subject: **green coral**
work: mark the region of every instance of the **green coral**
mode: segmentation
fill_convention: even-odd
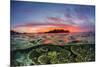
[[[12,49],[11,47],[12,50],[25,49],[29,48],[33,46],[33,44],[29,42],[29,39],[27,38],[15,37],[17,38],[13,38],[13,41],[11,41],[11,45]]]
[[[76,56],[77,54],[76,61],[79,62],[83,62],[81,61],[87,62],[85,61],[90,61],[95,60],[93,58],[95,57],[95,53],[93,47],[92,49],[90,44],[90,46],[88,45],[83,45],[79,46],[73,46],[72,45],[71,50]]]
[[[75,45],[59,46],[50,44],[48,45],[41,45],[31,48],[33,49],[27,50],[22,51],[25,52],[25,51],[28,53],[20,53],[20,50],[15,53],[14,56],[16,57],[14,57],[12,62],[14,66],[15,65],[20,65],[18,66],[25,65],[29,65],[33,64],[31,65],[47,64],[53,64],[66,63],[79,62],[83,62],[94,61],[95,59],[95,52],[94,48],[95,48],[93,44],[87,44],[79,45]],[[15,52],[14,50],[13,52]]]
[[[42,55],[38,57],[38,62],[41,64],[49,64],[50,62],[50,58],[46,55]]]
[[[10,49],[15,50],[24,49],[28,49],[28,48],[40,45],[42,41],[40,38],[34,39],[30,39],[26,37],[14,37],[16,38],[12,38],[11,45],[12,48]]]
[[[55,64],[55,63],[59,63],[62,60],[61,57],[63,57],[63,60],[66,59],[72,54],[69,51],[61,48],[59,46],[51,46],[49,45],[49,46],[42,46],[37,48],[37,49],[30,52],[29,54],[29,59],[32,59],[33,62],[35,62],[37,60],[38,62],[35,63],[34,64],[37,64],[39,62],[40,64],[46,64],[46,63]],[[37,59],[35,60],[32,58],[37,57]],[[42,60],[43,58],[45,59],[46,58],[46,60]],[[46,63],[43,63],[46,62]],[[36,56],[36,55],[38,55]],[[43,61],[45,61],[43,62]],[[49,61],[47,62],[47,61]],[[38,49],[38,50],[37,50]],[[45,56],[45,57],[44,57]],[[48,60],[47,60],[48,59]]]
[[[27,58],[27,54],[23,53],[17,52],[15,56],[14,55],[15,60],[12,61],[14,65],[15,64],[16,66],[20,65],[18,66],[26,66],[32,64],[32,60],[30,60]]]

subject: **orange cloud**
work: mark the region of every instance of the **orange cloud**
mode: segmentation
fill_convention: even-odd
[[[21,33],[38,33],[43,32],[41,33],[46,32],[56,29],[58,29],[69,30],[71,32],[83,32],[85,31],[77,26],[67,25],[61,24],[63,25],[59,24],[54,24],[56,25],[53,24],[49,25],[45,24],[47,25],[38,25],[34,26],[36,25],[30,26],[24,25],[26,26],[22,25],[24,26],[20,25],[22,26],[18,26],[14,28],[13,29],[13,30]]]

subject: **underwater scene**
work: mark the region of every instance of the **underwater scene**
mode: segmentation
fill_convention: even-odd
[[[38,2],[34,2],[16,1],[11,1],[11,24],[10,35],[11,51],[10,49],[11,55],[11,66],[28,66],[37,65],[56,64],[61,64],[85,62],[94,62],[95,60],[95,6],[91,5],[82,5],[66,4],[48,3]]]

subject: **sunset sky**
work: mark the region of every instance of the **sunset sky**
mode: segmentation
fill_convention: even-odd
[[[28,2],[16,1],[12,1],[11,4],[11,29],[12,29],[18,32],[22,32],[23,34],[23,32],[32,33],[41,32],[45,32],[55,29],[61,29],[68,30],[72,32],[80,32],[95,31],[95,8],[94,6],[84,5],[79,5],[63,4],[46,3],[32,2]]]

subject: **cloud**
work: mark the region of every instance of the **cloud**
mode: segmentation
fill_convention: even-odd
[[[65,24],[62,22],[65,22],[65,20],[61,18],[57,17],[47,17],[47,22],[50,22],[56,24]]]

